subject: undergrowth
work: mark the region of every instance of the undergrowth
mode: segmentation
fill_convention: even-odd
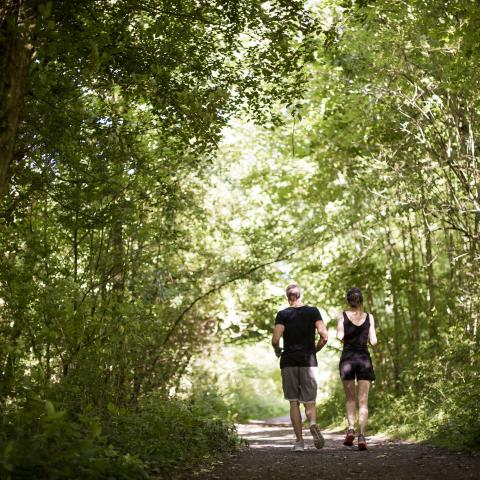
[[[392,438],[408,439],[446,447],[455,450],[478,451],[480,443],[480,380],[478,358],[469,358],[468,353],[469,346],[466,341],[450,349],[446,345],[442,353],[433,358],[417,360],[402,372],[402,379],[397,392],[385,381],[373,386],[370,392],[368,432],[372,434],[381,432]],[[346,428],[345,407],[345,398],[340,380],[332,382],[330,397],[318,407],[319,422],[332,428]],[[466,363],[470,363],[470,368],[466,367]]]
[[[162,478],[175,469],[181,469],[208,462],[222,454],[233,450],[241,444],[233,425],[223,415],[225,407],[220,397],[205,398],[197,395],[181,400],[164,398],[158,395],[152,395],[141,402],[136,408],[126,409],[110,405],[107,411],[100,414],[88,410],[76,415],[65,411],[57,411],[52,402],[33,399],[21,407],[3,414],[0,432],[0,479],[47,479],[51,480],[62,479],[107,479],[130,480],[154,478]]]

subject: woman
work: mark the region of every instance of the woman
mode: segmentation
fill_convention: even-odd
[[[348,429],[345,440],[343,445],[352,446],[355,438],[355,419],[356,399],[355,378],[358,384],[359,423],[358,450],[367,450],[365,433],[368,417],[368,395],[370,386],[375,377],[371,359],[368,349],[368,340],[372,346],[377,344],[373,315],[363,311],[363,297],[361,291],[357,288],[351,288],[347,293],[346,299],[349,307],[347,311],[339,312],[337,319],[337,338],[343,342],[343,350],[340,361],[339,367],[346,397],[346,408],[348,423]]]

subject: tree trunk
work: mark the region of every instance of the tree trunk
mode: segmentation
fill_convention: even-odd
[[[15,153],[15,143],[28,74],[29,67],[33,53],[30,30],[26,20],[26,2],[21,0],[6,0],[5,4],[0,10],[0,196],[4,195],[7,189],[8,175],[8,170]]]
[[[408,307],[408,316],[410,325],[408,337],[409,337],[413,348],[416,352],[417,345],[416,336],[416,332],[414,328],[415,324],[415,311],[416,307],[415,303],[413,299],[412,291],[414,287],[411,277],[408,282],[408,287],[405,293],[406,298]],[[411,272],[413,270],[407,266],[409,266],[409,253],[407,245],[407,240],[404,226],[402,223],[399,228],[401,234],[402,242],[403,258],[403,262],[407,271]]]
[[[427,277],[428,304],[429,326],[430,336],[432,340],[437,340],[438,332],[437,320],[438,316],[436,311],[435,292],[435,282],[434,278],[432,244],[431,233],[428,222],[426,213],[423,209],[422,214],[424,231],[425,245],[425,254]]]
[[[402,335],[398,308],[398,304],[396,278],[396,274],[394,268],[394,245],[391,237],[390,220],[390,213],[388,207],[385,220],[386,224],[385,226],[386,242],[385,248],[387,263],[387,270],[386,274],[389,287],[389,293],[387,296],[387,301],[392,309],[393,317],[394,340],[393,347],[393,367],[395,390],[398,392],[400,388],[401,356]]]
[[[418,313],[421,309],[421,305],[419,305],[419,297],[417,292],[419,288],[418,269],[415,247],[416,238],[415,237],[412,224],[410,219],[410,215],[407,216],[408,223],[410,247],[411,261],[412,268],[411,272],[410,291],[410,296],[412,300],[413,307],[412,310],[411,327],[413,331],[413,335],[417,348],[420,342],[421,336],[419,317]]]
[[[116,397],[117,405],[124,405],[126,397],[126,386],[127,376],[126,371],[127,367],[126,356],[126,338],[124,333],[123,316],[122,308],[124,300],[125,275],[124,266],[124,242],[123,225],[118,205],[115,210],[112,229],[113,255],[113,291],[115,304],[114,309],[116,317],[119,337],[119,341],[117,353],[117,364],[118,372],[116,386]]]

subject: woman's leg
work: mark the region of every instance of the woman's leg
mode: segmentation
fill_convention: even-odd
[[[368,418],[368,396],[369,390],[371,383],[369,380],[358,380],[359,389],[358,393],[359,409],[359,433],[364,436]]]
[[[292,424],[297,441],[303,441],[302,424],[302,420],[299,405],[299,401],[290,401],[290,416]]]
[[[355,380],[343,380],[343,384],[346,397],[346,409],[348,424],[348,429],[354,429],[355,421],[355,409],[356,405],[355,394]]]

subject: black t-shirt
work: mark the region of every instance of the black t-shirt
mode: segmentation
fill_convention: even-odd
[[[315,348],[315,335],[316,329],[315,324],[318,320],[322,320],[319,310],[315,307],[305,305],[300,307],[289,307],[276,313],[275,325],[280,324],[285,325],[285,330],[283,335],[284,343],[284,350],[281,357],[280,368],[291,366],[307,367],[310,366],[317,366],[317,362]]]

